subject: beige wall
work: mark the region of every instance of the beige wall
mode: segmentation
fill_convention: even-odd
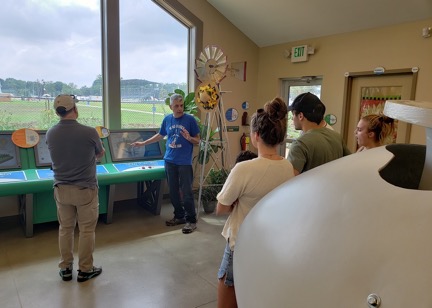
[[[343,98],[344,92],[345,72],[354,72],[373,71],[374,67],[383,66],[386,70],[419,67],[417,87],[415,100],[432,102],[432,92],[428,91],[432,83],[432,38],[422,38],[421,33],[422,28],[429,27],[432,23],[431,19],[381,28],[293,42],[261,48],[257,46],[235,27],[206,1],[188,0],[179,0],[183,5],[204,22],[204,35],[203,42],[204,46],[211,44],[221,47],[224,51],[228,58],[228,62],[247,61],[247,78],[246,82],[230,77],[225,78],[221,83],[221,90],[231,92],[223,94],[223,98],[225,110],[232,107],[238,110],[242,115],[241,103],[247,100],[250,104],[249,115],[270,99],[281,94],[281,79],[299,77],[309,75],[318,75],[323,76],[322,98],[327,107],[327,112],[334,114],[338,117],[338,122],[335,126],[336,131],[341,131]],[[285,50],[295,46],[305,44],[315,48],[315,54],[309,56],[309,62],[293,63],[283,55]],[[235,125],[240,127],[239,133],[229,133],[231,154],[233,158],[240,150],[239,139],[242,132],[248,132],[248,128],[241,126],[241,115],[238,120],[226,125]],[[412,143],[425,144],[424,128],[413,125],[410,139]]]
[[[234,108],[239,112],[239,116],[237,120],[233,122],[225,122],[229,126],[239,126],[239,132],[229,132],[228,137],[230,141],[231,160],[233,161],[235,157],[240,151],[240,138],[243,132],[249,133],[249,127],[241,125],[241,117],[243,112],[241,104],[245,101],[249,102],[252,106],[248,111],[249,116],[257,104],[257,94],[259,49],[256,44],[249,39],[206,1],[188,0],[178,0],[183,5],[195,15],[204,22],[203,37],[203,47],[210,45],[215,45],[221,48],[227,57],[228,63],[247,61],[247,71],[246,82],[240,80],[229,76],[222,80],[220,87],[222,91],[228,91],[222,95],[225,111],[229,108]]]
[[[340,119],[335,126],[336,130],[341,131],[344,83],[344,72],[353,72],[372,71],[376,67],[381,66],[388,70],[415,67],[419,68],[416,96],[415,100],[432,102],[432,93],[430,89],[432,82],[432,38],[422,38],[421,29],[432,24],[432,19],[421,21],[388,27],[294,42],[262,48],[260,49],[258,79],[258,101],[262,101],[280,93],[279,82],[281,78],[298,77],[309,75],[323,75],[323,83],[321,97],[327,108],[328,113],[333,113]],[[283,51],[292,47],[305,44],[315,48],[315,54],[310,56],[308,62],[294,63],[283,57]],[[411,143],[425,143],[424,129],[414,126],[412,130]]]

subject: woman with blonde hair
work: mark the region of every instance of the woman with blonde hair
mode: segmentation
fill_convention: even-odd
[[[361,118],[354,132],[357,140],[358,148],[357,152],[360,152],[364,150],[369,149],[383,145],[387,143],[391,143],[391,139],[393,138],[394,126],[394,119],[388,117],[383,115],[371,114],[365,116]]]

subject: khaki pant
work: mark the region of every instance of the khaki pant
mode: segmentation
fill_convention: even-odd
[[[69,267],[73,264],[74,236],[75,225],[78,221],[79,233],[78,255],[79,259],[79,270],[86,272],[92,270],[93,266],[93,254],[95,243],[95,229],[97,224],[99,212],[98,192],[98,188],[88,188],[72,185],[57,185],[54,189],[54,196],[57,207],[57,212],[59,224],[59,248],[61,256],[59,267],[63,269]]]

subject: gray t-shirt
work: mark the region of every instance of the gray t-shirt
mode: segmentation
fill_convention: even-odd
[[[291,144],[288,155],[288,159],[292,164],[294,168],[301,173],[323,164],[350,154],[352,154],[346,146],[340,134],[327,128],[323,127],[323,128],[312,129],[303,134]]]
[[[96,155],[103,151],[103,147],[99,136],[95,128],[89,127],[81,124],[74,120],[61,120],[60,122],[48,130],[46,134],[46,141],[51,156],[52,164],[52,169],[54,173],[54,185],[59,184],[64,184],[75,185],[85,187],[97,187],[96,168]]]

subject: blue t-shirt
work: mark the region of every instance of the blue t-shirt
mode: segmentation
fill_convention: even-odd
[[[199,127],[194,117],[188,114],[184,114],[180,117],[176,118],[171,114],[164,118],[160,129],[159,134],[163,136],[167,136],[166,147],[166,151],[164,157],[165,161],[178,165],[192,165],[193,144],[182,136],[180,132],[185,128],[193,138],[199,134]]]

